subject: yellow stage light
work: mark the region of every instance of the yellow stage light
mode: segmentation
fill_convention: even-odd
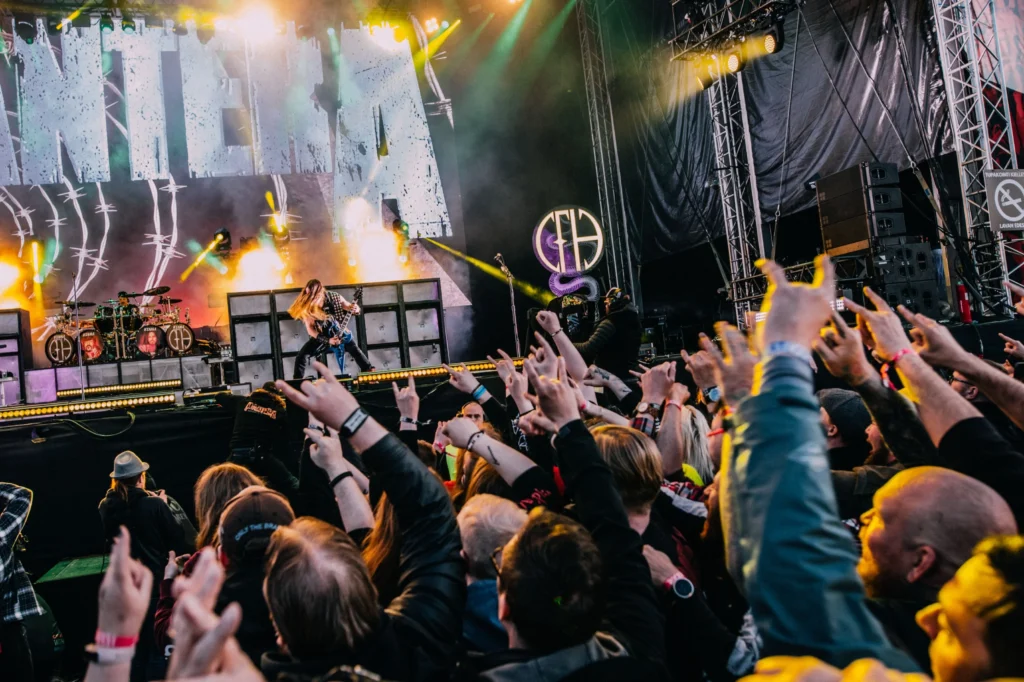
[[[20,267],[10,263],[0,262],[0,293],[4,292],[15,284],[20,278]]]
[[[425,30],[428,34],[432,34],[438,31],[440,27],[439,21],[435,18],[431,17],[432,18],[427,19],[424,25]]]
[[[248,251],[241,256],[238,262],[235,276],[229,290],[234,291],[257,291],[284,287],[286,265],[272,245],[264,245],[256,249]]]
[[[235,28],[242,33],[245,39],[250,42],[260,42],[269,40],[274,38],[277,32],[276,21],[272,12],[267,6],[256,6],[248,9],[235,21]]]

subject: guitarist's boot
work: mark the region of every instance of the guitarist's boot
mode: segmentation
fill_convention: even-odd
[[[349,340],[345,345],[345,351],[349,354],[359,367],[361,372],[370,372],[375,370],[366,356],[358,345],[354,340]]]

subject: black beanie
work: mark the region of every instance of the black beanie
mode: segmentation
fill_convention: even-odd
[[[819,390],[817,394],[820,405],[828,414],[832,423],[837,427],[840,436],[847,446],[855,446],[866,442],[865,430],[872,421],[870,414],[859,395],[853,391],[834,388]]]

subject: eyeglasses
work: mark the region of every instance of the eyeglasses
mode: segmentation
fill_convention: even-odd
[[[952,383],[957,382],[969,387],[974,387],[974,384],[965,380],[954,375],[951,375],[947,382],[950,384],[954,384]]]
[[[495,572],[496,576],[500,577],[502,560],[502,554],[505,546],[499,546],[490,553],[490,559]]]

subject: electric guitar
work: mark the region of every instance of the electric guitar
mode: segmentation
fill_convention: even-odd
[[[338,320],[330,315],[325,320],[317,321],[316,326],[319,333],[323,334],[327,337],[327,341],[321,342],[315,354],[319,355],[329,349],[330,345],[330,339],[337,338],[341,339],[347,329],[353,315],[352,310],[345,310]],[[361,307],[363,295],[363,287],[359,287],[354,291],[353,302]]]

